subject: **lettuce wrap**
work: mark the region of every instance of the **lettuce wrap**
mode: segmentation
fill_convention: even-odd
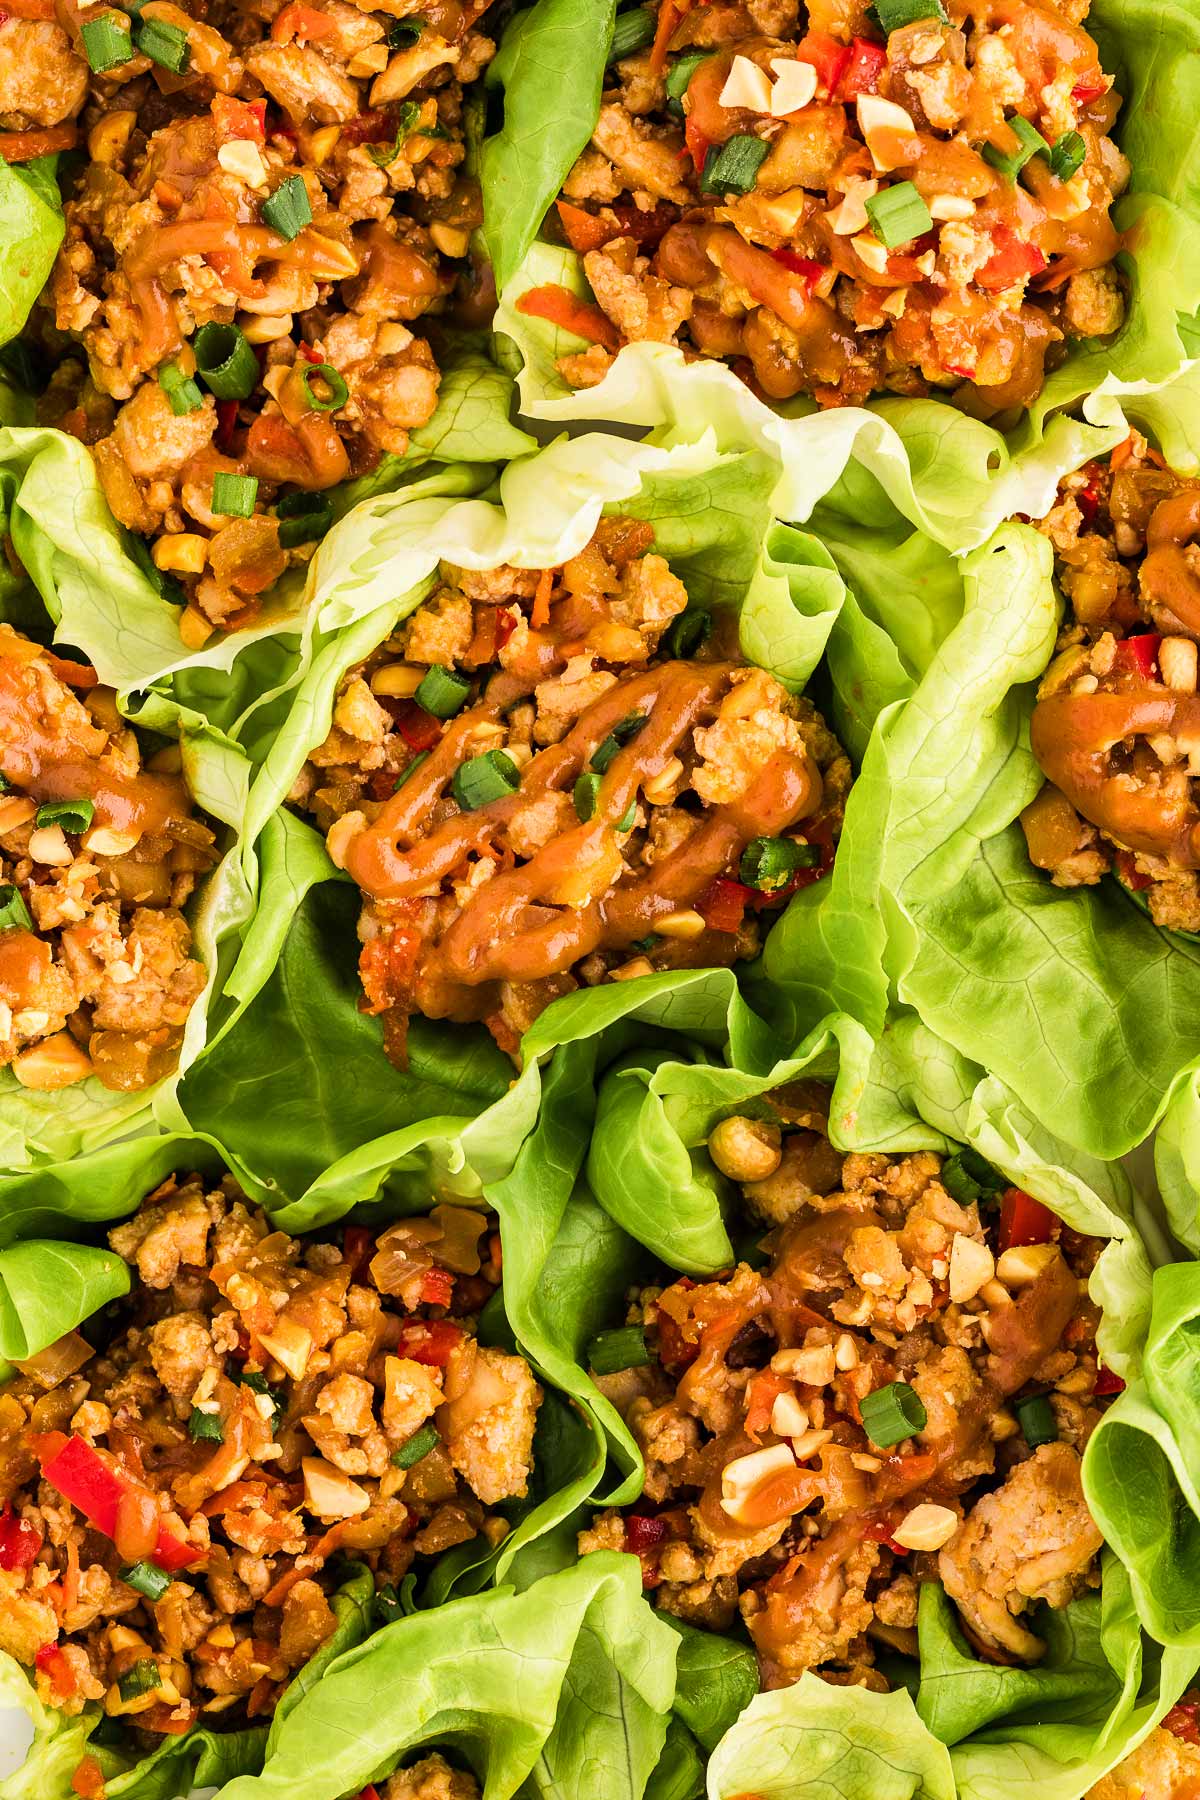
[[[1200,210],[1200,172],[1188,129],[1200,23],[1191,4],[1154,5],[1148,0],[1095,0],[1086,22],[1125,102],[1113,134],[1132,165],[1129,186],[1112,211],[1125,242],[1119,261],[1131,284],[1126,322],[1112,340],[1075,344],[1009,442],[1020,463],[1041,453],[1044,434],[1060,430],[1051,415],[1082,400],[1084,419],[1101,427],[1111,422],[1116,397],[1147,391],[1173,378],[1194,354],[1200,276],[1194,229]],[[515,301],[528,289],[548,282],[585,292],[579,256],[538,242],[538,232],[595,123],[618,3],[593,6],[585,0],[539,0],[512,20],[485,83],[503,94],[503,125],[483,147],[484,233],[502,303],[496,326],[512,340],[523,366],[520,378],[523,408],[533,417],[598,419],[644,425],[653,402],[654,371],[681,368],[681,353],[647,345],[627,346],[598,387],[572,392],[555,368],[557,357],[586,347],[584,339],[516,312]],[[906,437],[951,435],[957,419],[943,401],[886,400],[868,407]],[[959,549],[983,540],[1005,511],[979,513],[967,504],[958,515]],[[799,400],[785,403],[783,412],[798,423],[812,406]],[[827,422],[817,432],[816,454],[825,454]],[[1013,504],[1007,512],[1040,510]],[[795,444],[808,443],[801,428]]]

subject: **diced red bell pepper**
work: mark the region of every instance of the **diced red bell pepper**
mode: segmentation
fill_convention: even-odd
[[[1135,856],[1130,852],[1122,850],[1117,852],[1116,863],[1118,877],[1124,886],[1134,892],[1141,892],[1152,885],[1152,877],[1137,868]]]
[[[422,1277],[420,1293],[422,1303],[433,1306],[448,1307],[453,1299],[454,1277],[449,1270],[434,1268],[427,1271]]]
[[[36,1560],[42,1545],[42,1536],[29,1522],[16,1515],[10,1503],[6,1503],[0,1516],[0,1569],[11,1572],[27,1569]]]
[[[378,1790],[371,1784],[364,1788],[356,1798],[356,1800],[379,1800]]]
[[[625,1547],[631,1553],[639,1555],[661,1543],[668,1536],[668,1527],[663,1519],[645,1515],[631,1514],[625,1520]]]
[[[414,700],[406,699],[392,704],[388,707],[397,729],[407,746],[415,752],[428,751],[440,740],[442,729],[440,721]]]
[[[852,43],[849,58],[840,79],[837,91],[839,99],[852,100],[865,93],[877,92],[879,78],[887,64],[887,53],[884,47],[868,40],[856,37]]]
[[[37,1452],[43,1477],[105,1535],[113,1539],[116,1530],[119,1504],[123,1496],[137,1490],[139,1485],[116,1469],[78,1435],[65,1438],[60,1432],[45,1435]],[[167,1573],[175,1573],[202,1560],[202,1553],[160,1525],[152,1560]]]
[[[1000,292],[1044,271],[1047,266],[1047,259],[1038,247],[1023,240],[1008,226],[1000,225],[993,230],[993,241],[996,247],[992,256],[975,274],[975,284],[988,291]]]
[[[746,908],[756,897],[757,891],[729,878],[718,878],[711,882],[698,902],[697,908],[709,929],[725,933],[735,933],[741,928]]]
[[[1181,1740],[1193,1745],[1200,1745],[1200,1697],[1188,1696],[1172,1707],[1162,1721],[1163,1728]]]
[[[465,1335],[461,1328],[445,1320],[435,1321],[413,1321],[402,1328],[399,1344],[400,1354],[426,1366],[445,1366],[451,1352],[462,1340]]]
[[[1159,679],[1158,657],[1162,639],[1160,634],[1147,632],[1125,638],[1117,645],[1114,660],[1115,666],[1123,672],[1148,680]]]
[[[336,29],[335,22],[328,14],[298,0],[291,0],[276,17],[271,28],[271,38],[278,43],[298,39],[304,41],[320,39],[331,35]]]
[[[882,1543],[896,1555],[903,1557],[909,1554],[908,1549],[897,1542],[891,1534],[892,1527],[887,1519],[877,1519],[869,1523],[864,1527],[862,1536],[866,1539]]]
[[[240,140],[265,141],[266,100],[245,102],[224,94],[216,94],[211,103],[211,113],[219,136],[225,141]]]
[[[82,1800],[105,1800],[105,1785],[103,1773],[99,1763],[94,1756],[87,1755],[80,1762],[71,1778],[71,1790]]]
[[[35,1654],[35,1667],[50,1680],[56,1696],[66,1698],[74,1694],[78,1685],[75,1674],[60,1645],[56,1641],[39,1648]]]
[[[999,1234],[999,1245],[1001,1252],[1011,1248],[1049,1243],[1055,1218],[1051,1210],[1022,1190],[1011,1186],[1004,1192],[1001,1203]]]
[[[620,339],[615,327],[599,307],[582,300],[568,289],[558,284],[545,284],[529,290],[518,298],[515,308],[524,315],[542,319],[591,343],[597,343],[614,352],[619,347]]]
[[[815,68],[820,85],[830,97],[837,91],[839,83],[851,57],[851,48],[822,33],[810,31],[798,44],[795,53],[798,60],[805,61]]]
[[[351,1271],[351,1282],[361,1284],[374,1251],[374,1235],[368,1228],[359,1226],[347,1226],[344,1232],[343,1251],[345,1260]]]
[[[702,174],[711,144],[694,119],[690,117],[685,121],[685,140],[686,150],[697,172]]]
[[[239,403],[236,399],[216,401],[217,427],[215,437],[217,447],[224,453],[229,453],[233,447],[233,437],[237,427]]]
[[[811,293],[817,283],[826,272],[827,265],[813,259],[803,257],[797,253],[785,247],[779,247],[771,252],[772,258],[791,271],[804,277]]]
[[[1101,1365],[1099,1368],[1094,1392],[1097,1397],[1110,1397],[1125,1391],[1126,1383],[1120,1376],[1113,1371]]]
[[[510,608],[501,608],[496,610],[495,621],[495,649],[497,653],[504,648],[516,629],[519,622],[519,614]]]
[[[634,237],[641,249],[647,252],[654,251],[677,217],[676,209],[661,201],[649,210],[643,210],[630,200],[618,200],[611,208],[617,219],[622,234]]]
[[[1107,82],[1101,81],[1081,81],[1071,91],[1071,97],[1079,105],[1086,105],[1107,92]]]

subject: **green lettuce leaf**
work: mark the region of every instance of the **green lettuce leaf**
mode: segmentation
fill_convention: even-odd
[[[321,1680],[283,1720],[261,1776],[233,1780],[221,1800],[295,1800],[338,1800],[384,1778],[408,1752],[440,1745],[471,1765],[492,1800],[580,1800],[639,1800],[663,1749],[674,1686],[675,1636],[643,1601],[637,1560],[600,1553],[519,1593],[503,1589],[400,1619],[332,1663]]]
[[[113,1251],[69,1243],[30,1240],[14,1242],[0,1252],[0,1357],[13,1362],[29,1358],[75,1328],[99,1308],[129,1291],[129,1268]]]
[[[55,178],[58,156],[36,158],[27,164],[11,165],[0,159],[0,345],[7,344],[22,328],[49,275],[65,230],[60,193]]]

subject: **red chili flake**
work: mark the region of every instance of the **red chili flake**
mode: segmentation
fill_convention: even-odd
[[[1118,1394],[1126,1390],[1126,1382],[1113,1371],[1101,1365],[1098,1372],[1095,1390],[1096,1397],[1106,1397]]]
[[[7,1571],[27,1570],[37,1558],[43,1541],[40,1533],[30,1523],[15,1515],[11,1503],[6,1503],[0,1515],[0,1569]]]
[[[236,399],[216,401],[217,427],[215,438],[218,449],[227,453],[233,449],[233,435],[237,427],[239,403]]]
[[[1071,89],[1071,97],[1078,105],[1085,105],[1107,92],[1107,84],[1102,81],[1098,84],[1085,82],[1081,82]]]
[[[668,1527],[663,1518],[634,1514],[627,1517],[625,1524],[625,1547],[631,1553],[640,1555],[662,1542],[668,1536]]]
[[[319,352],[304,341],[299,346],[299,351],[306,361],[314,365],[322,363],[323,359]]]

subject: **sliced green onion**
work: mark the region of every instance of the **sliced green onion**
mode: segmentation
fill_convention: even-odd
[[[861,1417],[863,1426],[872,1442],[882,1447],[889,1447],[923,1429],[927,1422],[926,1410],[915,1390],[907,1382],[892,1383],[869,1394],[861,1402]]]
[[[245,399],[252,393],[259,380],[258,363],[252,348],[238,325],[209,322],[201,327],[192,344],[199,377],[218,399]]]
[[[648,1365],[653,1360],[647,1346],[642,1328],[637,1326],[628,1326],[599,1333],[592,1341],[587,1350],[587,1363],[593,1374],[602,1375],[617,1373],[626,1369]]]
[[[961,1206],[988,1200],[1000,1193],[1009,1185],[1005,1178],[974,1150],[968,1147],[948,1159],[943,1165],[940,1176],[942,1186]]]
[[[1050,169],[1055,178],[1063,182],[1069,181],[1078,171],[1085,160],[1086,148],[1084,138],[1077,132],[1071,131],[1066,133],[1057,140],[1050,153]]]
[[[348,385],[340,373],[327,362],[314,365],[305,365],[301,371],[301,383],[307,406],[312,410],[323,413],[333,412],[345,404],[349,396]],[[311,384],[314,378],[322,380],[329,389],[329,398],[323,398],[314,391]]]
[[[705,641],[712,630],[712,615],[703,609],[689,608],[674,618],[660,639],[660,648],[671,658],[689,658]]]
[[[249,518],[253,516],[259,484],[256,477],[225,471],[217,471],[213,477],[211,507],[214,514],[228,517]]]
[[[816,847],[784,838],[759,838],[753,839],[746,848],[740,860],[739,877],[742,883],[764,892],[771,892],[785,886],[798,871],[818,866],[820,854]]]
[[[471,810],[508,796],[518,789],[520,782],[519,771],[509,756],[501,750],[493,750],[472,759],[462,765],[453,777],[452,790],[454,797],[464,809]]]
[[[925,202],[912,182],[902,182],[886,188],[865,201],[866,210],[878,239],[889,250],[923,235],[932,228],[933,221]]]
[[[125,540],[132,559],[154,589],[167,603],[180,607],[187,606],[187,596],[178,581],[173,576],[156,568],[145,540],[130,532]]]
[[[439,1434],[433,1423],[427,1423],[391,1454],[391,1461],[395,1467],[407,1470],[425,1458],[440,1442]]]
[[[395,161],[408,137],[412,134],[419,118],[421,109],[416,102],[405,102],[395,116],[395,131],[391,143],[365,145],[368,156],[377,166],[386,167]],[[441,134],[434,129],[422,135],[432,136]]]
[[[219,1412],[207,1413],[193,1405],[188,1423],[189,1433],[193,1440],[219,1443],[224,1441],[224,1428]]]
[[[616,822],[615,829],[619,832],[627,832],[632,829],[635,822],[637,810],[637,799],[631,801],[622,818]]]
[[[18,888],[11,884],[0,884],[0,930],[17,929],[32,930],[32,920],[23,898]]]
[[[92,823],[95,811],[93,802],[88,798],[43,803],[38,809],[34,823],[39,828],[57,825],[67,832],[77,835],[87,830]]]
[[[889,33],[924,19],[936,19],[947,22],[947,14],[939,0],[875,0],[874,11],[882,31]]]
[[[428,760],[430,754],[427,750],[417,754],[398,776],[392,792],[397,792],[400,788],[417,769]]]
[[[682,115],[682,101],[692,77],[701,64],[715,52],[704,50],[698,50],[686,53],[678,58],[671,66],[665,77],[665,86],[669,99],[678,105]]]
[[[408,48],[417,41],[426,28],[425,21],[413,18],[393,21],[388,33],[388,46],[393,49]]]
[[[575,808],[578,818],[585,823],[592,818],[595,812],[601,783],[601,775],[585,772],[580,775],[574,784],[573,795]]]
[[[119,1677],[118,1688],[122,1700],[131,1701],[153,1691],[161,1685],[161,1679],[157,1663],[149,1659],[141,1659]]]
[[[470,692],[470,680],[444,666],[433,665],[423,678],[414,695],[416,702],[428,712],[441,719],[448,719],[460,711]]]
[[[659,940],[657,934],[652,933],[633,942],[631,948],[644,954],[654,949]]]
[[[302,175],[289,176],[262,204],[261,213],[265,222],[288,241],[293,240],[301,230],[312,222],[312,212],[307,189]]]
[[[257,1371],[248,1372],[243,1369],[238,1372],[237,1379],[254,1393],[265,1395],[271,1399],[274,1410],[272,1425],[280,1418],[284,1410],[283,1399],[279,1391],[272,1387],[263,1372]]]
[[[152,1602],[161,1599],[170,1585],[171,1577],[155,1563],[147,1559],[143,1559],[120,1571],[120,1580]]]
[[[158,369],[158,382],[168,398],[174,416],[184,416],[200,408],[203,404],[203,397],[197,384],[191,377],[186,377],[175,363],[165,363]]]
[[[1007,179],[1014,182],[1025,165],[1035,155],[1042,153],[1050,154],[1050,146],[1040,132],[1020,114],[1013,114],[1005,121],[1019,140],[1016,152],[1006,153],[989,144],[982,145],[983,158]]]
[[[12,784],[7,777],[0,773],[0,794],[7,793],[12,791]]]
[[[279,541],[282,548],[290,548],[302,543],[315,541],[324,536],[333,523],[333,509],[326,495],[301,491],[281,497],[276,506],[276,514],[279,521]]]
[[[80,34],[85,54],[90,67],[95,73],[103,73],[130,60],[133,54],[130,27],[128,17],[109,14],[80,24]]]
[[[187,33],[178,26],[155,19],[140,23],[134,37],[137,49],[155,63],[176,74],[181,74],[189,68],[190,54]]]
[[[769,152],[770,145],[764,140],[749,134],[737,134],[720,147],[709,147],[700,183],[701,193],[720,194],[731,192],[741,195],[748,193],[755,185],[758,171]]]
[[[1048,1398],[1043,1394],[1028,1397],[1017,1402],[1014,1409],[1026,1442],[1032,1450],[1042,1445],[1057,1441],[1059,1432]]]
[[[637,711],[620,720],[600,743],[590,759],[589,769],[599,774],[605,773],[618,752],[642,730],[648,722],[648,716]]]
[[[618,15],[615,22],[608,58],[610,64],[635,53],[653,42],[656,30],[655,14],[645,5],[636,7]]]

